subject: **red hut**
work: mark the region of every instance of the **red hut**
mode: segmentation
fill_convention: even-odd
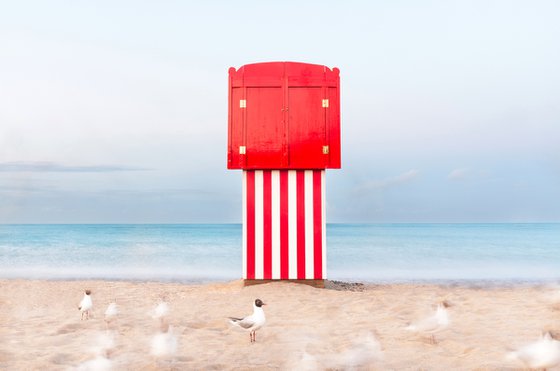
[[[319,65],[290,62],[271,62],[245,65],[237,69],[229,68],[228,133],[228,169],[243,169],[243,279],[248,280],[288,279],[293,280],[324,280],[326,276],[325,207],[325,168],[340,168],[340,93],[339,70]]]

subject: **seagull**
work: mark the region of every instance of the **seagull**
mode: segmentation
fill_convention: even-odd
[[[98,355],[97,357],[91,360],[85,362],[79,365],[76,369],[78,371],[109,371],[113,369],[111,360],[104,356]]]
[[[162,323],[161,327],[161,331],[154,335],[151,341],[151,354],[156,357],[172,357],[176,353],[177,347],[177,339],[173,333],[173,327],[167,324]]]
[[[560,364],[560,341],[550,332],[545,332],[540,339],[524,346],[516,351],[509,353],[507,358],[511,360],[518,360],[524,363],[528,367],[532,369],[545,369],[554,367]]]
[[[448,302],[442,300],[438,305],[435,313],[431,316],[412,324],[408,325],[405,329],[416,333],[430,334],[431,343],[435,345],[436,341],[434,335],[434,334],[443,330],[448,327],[450,322],[448,312],[446,308],[450,306]]]
[[[81,301],[78,307],[78,309],[82,312],[81,317],[82,321],[84,318],[84,314],[86,315],[86,319],[89,319],[90,312],[93,306],[92,299],[90,295],[91,294],[91,290],[85,290],[84,296]]]
[[[114,332],[108,331],[104,333],[98,333],[96,338],[91,334],[90,338],[95,338],[96,340],[90,350],[95,354],[95,358],[81,364],[77,368],[78,371],[109,371],[113,369],[112,361],[110,359],[110,355],[115,348],[115,341],[116,333]]]
[[[343,369],[348,370],[361,369],[364,367],[380,362],[383,358],[383,354],[381,345],[373,333],[367,333],[362,335],[354,341],[351,347],[340,353],[330,354],[324,356],[324,364],[327,369]]]
[[[108,358],[116,347],[116,340],[117,332],[108,330],[107,331],[98,333],[95,344],[92,348],[94,354]]]
[[[119,312],[117,305],[115,301],[112,301],[108,306],[105,312],[105,321],[107,325],[108,326],[115,319]]]
[[[162,300],[159,303],[153,311],[151,316],[155,319],[160,319],[162,326],[165,318],[169,312],[169,307],[167,303],[167,302]]]
[[[283,369],[291,370],[308,371],[315,371],[320,370],[324,368],[319,362],[317,357],[311,354],[304,350],[297,353],[295,357],[291,360],[285,364]]]
[[[253,314],[250,315],[243,318],[229,317],[231,324],[239,327],[250,332],[250,343],[256,342],[256,331],[264,325],[266,321],[264,311],[262,306],[267,305],[259,299],[255,299],[253,306]]]

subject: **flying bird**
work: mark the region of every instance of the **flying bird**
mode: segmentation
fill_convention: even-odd
[[[519,360],[526,366],[532,369],[545,369],[554,367],[560,365],[560,341],[550,332],[545,332],[540,339],[526,345],[515,351],[508,354],[507,357],[510,360]]]
[[[436,342],[434,334],[443,330],[448,327],[450,322],[449,315],[447,309],[450,306],[448,302],[443,301],[438,304],[435,314],[411,324],[406,327],[405,329],[412,332],[428,335],[430,335],[431,344],[435,344]]]
[[[88,319],[89,319],[91,308],[92,310],[93,304],[91,296],[91,290],[85,290],[84,296],[81,301],[78,307],[78,308],[81,312],[81,320],[83,320],[85,315],[87,320]]]
[[[250,343],[256,342],[256,331],[262,327],[265,324],[266,320],[263,308],[261,308],[265,305],[260,299],[256,299],[253,304],[253,313],[250,315],[243,318],[229,317],[231,324],[239,327],[249,332],[250,336]]]

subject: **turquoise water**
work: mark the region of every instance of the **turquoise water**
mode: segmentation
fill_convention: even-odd
[[[560,280],[560,223],[546,224],[328,224],[327,229],[328,259],[327,270],[330,279],[370,282],[441,282],[468,281],[547,282]],[[182,225],[0,225],[0,278],[83,279],[121,279],[196,282],[237,279],[241,277],[241,224],[186,224]]]

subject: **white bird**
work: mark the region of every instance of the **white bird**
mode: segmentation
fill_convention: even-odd
[[[116,302],[111,302],[108,306],[105,312],[105,318],[108,319],[113,318],[117,316],[119,312]]]
[[[112,369],[112,363],[109,357],[115,347],[115,339],[116,333],[109,331],[97,334],[96,340],[91,349],[91,351],[95,354],[95,358],[81,364],[77,368],[77,370],[84,371],[104,371]],[[91,336],[89,337],[93,338],[95,337]]]
[[[256,342],[256,331],[264,325],[266,321],[265,315],[262,306],[267,305],[260,300],[261,299],[256,299],[253,304],[253,313],[250,315],[243,318],[229,317],[231,324],[239,327],[250,332],[250,343]]]
[[[114,331],[106,331],[98,333],[95,344],[92,348],[93,353],[108,358],[116,347],[116,339],[117,333]]]
[[[152,318],[156,319],[160,319],[163,323],[163,320],[167,315],[169,312],[169,307],[166,301],[160,301],[159,303],[153,311],[152,314]]]
[[[105,312],[105,321],[107,325],[107,327],[115,320],[119,312],[117,304],[113,300],[108,306]]]
[[[91,296],[91,291],[89,290],[85,290],[84,296],[81,301],[78,307],[78,308],[81,312],[81,317],[82,321],[84,318],[84,314],[86,315],[86,319],[89,319],[90,312],[93,306],[93,304]]]
[[[367,333],[355,341],[352,346],[340,353],[336,354],[329,354],[324,357],[324,364],[326,369],[341,369],[348,370],[361,369],[372,365],[372,364],[380,362],[383,358],[383,354],[380,343],[372,333]]]
[[[515,351],[508,354],[507,358],[511,360],[518,360],[525,364],[528,367],[532,369],[542,369],[551,368],[560,365],[560,342],[549,332],[547,332],[542,335],[540,339],[525,346]]]
[[[100,355],[95,358],[91,360],[85,362],[79,365],[76,369],[78,371],[108,371],[112,370],[112,361],[107,358],[101,355]]]
[[[434,335],[434,334],[443,330],[449,326],[450,322],[449,315],[447,309],[450,305],[445,301],[438,303],[436,311],[433,315],[409,325],[405,329],[412,332],[425,334],[430,335],[431,343],[435,345],[436,341]]]
[[[167,357],[172,357],[176,353],[177,347],[177,339],[173,333],[173,329],[171,325],[163,324],[160,332],[153,336],[151,343],[151,354],[156,357],[166,358]]]
[[[290,360],[286,363],[282,369],[288,370],[309,371],[315,371],[325,369],[319,362],[317,357],[311,354],[304,350],[305,351],[294,352],[295,356]]]

